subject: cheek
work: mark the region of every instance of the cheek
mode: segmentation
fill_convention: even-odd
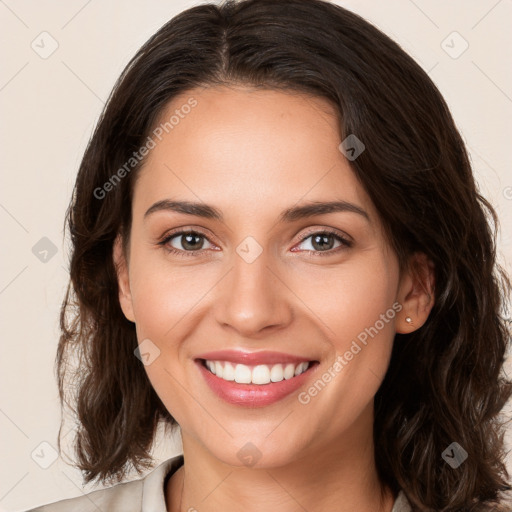
[[[322,306],[320,317],[325,325],[324,332],[329,342],[331,352],[323,373],[318,375],[318,381],[305,391],[306,395],[300,396],[305,404],[309,399],[319,417],[325,417],[333,435],[347,428],[350,422],[361,414],[372,400],[379,388],[388,367],[395,333],[394,320],[400,307],[396,302],[398,267],[393,260],[388,260],[382,255],[372,255],[338,271],[323,300],[319,302]],[[341,409],[345,414],[338,414]]]
[[[171,266],[163,257],[151,258],[133,258],[132,282],[134,283],[131,288],[134,312],[138,327],[146,337],[153,337],[159,340],[170,339],[182,321],[191,315],[215,284],[216,280],[215,269],[207,265],[201,266],[191,265],[186,267]],[[151,261],[151,265],[143,262]]]
[[[182,342],[194,328],[194,320],[202,299],[215,282],[214,275],[211,280],[205,274],[207,266],[200,270],[192,265],[188,268],[172,266],[161,256],[151,258],[146,254],[134,255],[132,259],[131,276],[131,290],[139,344],[151,341],[148,346],[158,355],[151,364],[143,366],[153,388],[173,417],[186,429],[189,425],[190,395],[183,390],[192,386],[187,380],[191,363],[187,359],[187,353],[182,349],[186,346]]]
[[[339,364],[334,384],[327,393],[337,403],[340,399],[349,409],[358,410],[371,400],[377,391],[388,367],[395,333],[395,317],[400,306],[396,302],[396,293],[398,282],[398,265],[395,260],[376,252],[355,260],[352,265],[341,266],[333,276],[331,284],[325,289],[323,295],[317,292],[311,299],[319,301],[311,308],[317,311],[324,324],[330,328],[323,329],[331,348],[330,360],[334,363],[337,358]]]
[[[350,345],[350,341],[379,321],[378,326],[384,336],[389,338],[393,331],[393,318],[395,313],[392,307],[395,300],[398,280],[398,269],[395,261],[376,251],[356,258],[336,268],[311,271],[295,277],[296,281],[294,288],[300,290],[299,296],[308,307],[315,313],[325,327],[324,331],[338,352],[345,350],[346,344]],[[391,309],[383,326],[380,317]]]
[[[389,270],[385,265],[376,265],[371,268],[366,268],[362,272],[352,275],[345,283],[346,287],[339,303],[340,308],[336,327],[340,333],[344,334],[343,339],[347,336],[351,339],[355,338],[377,324],[377,328],[384,336],[388,337],[390,329],[393,325],[389,318],[392,314],[388,314],[383,324],[380,315],[385,315],[388,310],[394,311],[392,307],[395,297],[395,287],[390,278]]]

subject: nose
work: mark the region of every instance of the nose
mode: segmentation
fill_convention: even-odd
[[[292,305],[289,300],[292,293],[277,273],[269,264],[269,259],[264,251],[259,257],[249,263],[237,254],[235,254],[232,268],[219,288],[219,294],[215,299],[216,320],[222,328],[234,330],[239,336],[248,337],[254,337],[285,328],[291,321],[293,316]]]

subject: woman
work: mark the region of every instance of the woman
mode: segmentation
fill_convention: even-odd
[[[72,404],[78,420],[76,458],[86,481],[116,481],[113,487],[36,510],[209,511],[474,511],[507,510],[508,475],[504,466],[502,432],[498,414],[511,393],[511,384],[500,376],[508,338],[503,314],[509,281],[495,261],[495,212],[476,188],[465,148],[442,96],[424,71],[384,34],[352,12],[321,0],[247,0],[190,8],[167,23],[137,53],[118,80],[84,156],[67,218],[72,238],[71,281],[62,309],[58,363],[61,400]],[[151,467],[150,451],[158,423],[180,427],[184,454],[166,461],[140,480],[119,484],[130,464],[140,471]],[[70,373],[70,358],[78,356],[78,366]]]

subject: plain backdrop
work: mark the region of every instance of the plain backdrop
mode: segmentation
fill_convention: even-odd
[[[81,157],[104,103],[117,77],[138,48],[160,27],[181,10],[204,2],[187,0],[161,1],[82,0],[56,1],[0,0],[0,55],[1,162],[2,184],[0,191],[1,254],[0,295],[2,342],[0,404],[0,510],[16,511],[88,492],[101,486],[82,486],[81,473],[56,455],[60,410],[53,366],[59,333],[58,316],[67,280],[67,244],[63,232],[64,217]],[[512,204],[511,141],[512,87],[511,0],[386,0],[337,0],[339,4],[357,12],[394,39],[429,73],[448,103],[469,150],[480,189],[497,210],[502,224],[499,241],[499,260],[512,271]],[[180,438],[165,439],[160,435],[154,453],[156,463],[180,452]]]

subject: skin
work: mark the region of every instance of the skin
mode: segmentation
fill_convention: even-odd
[[[125,316],[135,323],[139,343],[149,338],[161,353],[145,370],[155,390],[181,428],[185,465],[171,477],[166,489],[167,510],[232,511],[391,511],[395,497],[380,483],[376,473],[372,435],[374,398],[388,367],[395,332],[408,333],[424,324],[432,307],[433,268],[422,254],[413,256],[419,272],[399,271],[398,260],[385,238],[378,213],[338,147],[341,139],[335,110],[326,100],[304,94],[239,87],[197,88],[173,99],[161,117],[166,120],[192,96],[199,102],[150,152],[135,185],[132,209],[133,219],[127,255],[123,254],[119,236],[114,246],[114,260],[118,266],[119,298]],[[254,409],[225,403],[208,388],[194,361],[199,354],[216,349],[276,350],[320,361],[314,375],[325,372],[366,327],[372,326],[396,301],[403,307],[307,405],[299,402],[295,392],[274,404]],[[278,220],[282,210],[308,201],[346,200],[367,211],[368,217],[352,212],[335,212],[283,223]],[[223,221],[161,210],[144,218],[144,213],[157,201],[171,199],[204,202],[223,212]],[[205,236],[194,242],[197,256],[183,257],[171,254],[157,241],[174,228],[192,228]],[[345,248],[334,236],[329,254],[313,243],[314,237],[300,238],[332,228],[354,243]],[[248,235],[256,240],[263,252],[249,264],[235,250]],[[245,466],[236,454],[250,441],[262,454],[255,466]],[[166,244],[188,254],[185,236],[177,236]]]

